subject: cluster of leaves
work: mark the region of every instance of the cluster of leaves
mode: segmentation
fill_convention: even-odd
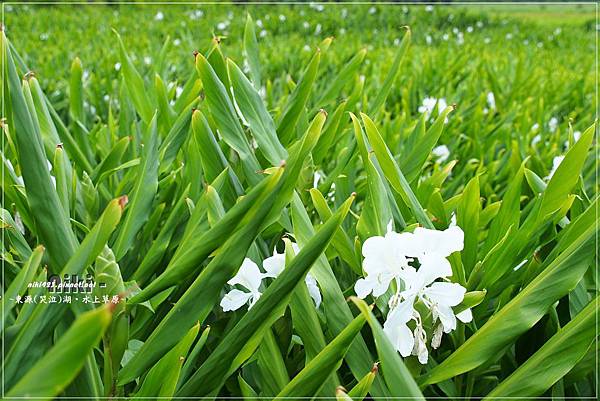
[[[400,46],[388,49],[386,68],[374,69],[365,49],[358,49],[337,68],[336,41],[325,37],[286,78],[272,79],[267,53],[258,46],[255,24],[249,16],[244,25],[239,56],[225,57],[221,38],[215,37],[205,52],[197,53],[180,89],[167,83],[168,39],[145,74],[115,30],[112,41],[119,53],[120,71],[106,86],[87,86],[81,60],[72,61],[65,104],[49,97],[16,48],[2,35],[3,106],[2,255],[4,265],[2,309],[3,373],[7,397],[91,396],[95,398],[217,396],[292,398],[322,396],[343,399],[444,396],[529,397],[548,393],[555,397],[593,395],[597,368],[597,275],[598,197],[593,154],[597,153],[587,70],[578,81],[565,72],[556,83],[524,55],[517,63],[489,64],[487,59],[463,69],[474,48],[457,57],[449,50],[438,52],[421,74],[411,72],[411,31],[405,28]],[[473,293],[462,306],[473,307],[474,321],[448,336],[423,368],[412,356],[403,360],[389,343],[380,326],[380,311],[351,296],[354,283],[361,275],[361,244],[370,236],[384,234],[390,219],[398,231],[412,231],[417,225],[444,230],[454,216],[465,234],[464,252],[452,256],[453,279]],[[291,235],[302,248],[251,309],[226,314],[217,306],[245,256],[261,261]],[[119,301],[102,306],[77,302],[15,304],[16,295],[47,296],[45,288],[27,288],[30,281],[45,281],[50,274],[89,274],[107,286],[93,290],[96,297],[119,295]],[[425,91],[439,93],[445,87],[461,105],[416,115]],[[316,310],[303,280],[310,269],[324,297]],[[449,161],[436,160],[430,152],[442,142],[451,150]],[[103,96],[95,90],[114,86],[114,97],[102,113]],[[564,160],[547,180],[553,157],[564,153]],[[532,144],[537,123],[543,134],[542,145]],[[562,119],[554,130],[546,123],[554,114]],[[486,92],[494,92],[495,108],[486,103]],[[566,116],[573,117],[580,136],[567,124]],[[441,72],[431,66],[446,65]]]

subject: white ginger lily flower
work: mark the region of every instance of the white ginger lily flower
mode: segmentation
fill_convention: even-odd
[[[270,277],[274,278],[278,277],[285,267],[285,253],[278,254],[276,250],[274,250],[274,254],[263,261],[263,266],[266,271],[263,277]],[[322,302],[322,298],[316,279],[308,272],[305,278],[305,283],[308,289],[308,291],[315,304],[315,307],[318,308]],[[295,254],[297,254],[300,250],[299,246],[295,243],[292,242],[291,244]]]
[[[407,237],[412,236],[412,233],[397,233],[390,230],[384,237],[378,236],[368,238],[363,245],[362,251],[364,258],[363,265],[363,269],[366,273],[366,277],[357,281],[354,288],[357,296],[364,299],[367,296],[372,293],[374,297],[380,296],[387,291],[392,280],[399,280],[404,273],[405,269],[413,268],[408,265],[409,260],[406,257],[404,251],[404,245],[407,241]]]
[[[462,250],[464,246],[464,233],[459,226],[452,226],[443,231],[421,228],[415,229],[414,233],[397,233],[389,231],[385,236],[371,237],[363,244],[364,268],[366,277],[357,281],[354,289],[361,299],[372,293],[376,298],[387,291],[392,280],[396,280],[397,286],[396,294],[389,301],[390,310],[384,325],[384,331],[397,351],[404,357],[415,354],[423,365],[428,362],[427,335],[423,327],[420,314],[413,306],[418,299],[431,311],[434,325],[439,320],[439,324],[435,326],[431,342],[432,348],[440,346],[442,334],[456,329],[458,319],[465,323],[473,320],[470,308],[455,315],[453,308],[461,303],[467,290],[459,284],[436,280],[452,277],[452,269],[447,257],[453,253]],[[408,263],[418,260],[419,266],[418,270]],[[412,321],[416,323],[413,331],[408,324]]]
[[[220,304],[224,311],[233,311],[238,309],[247,303],[249,303],[249,308],[251,308],[261,296],[259,289],[262,280],[264,276],[254,262],[248,258],[245,258],[236,275],[226,283],[232,286],[238,284],[248,290],[248,292],[242,291],[238,289],[233,289],[225,295]]]

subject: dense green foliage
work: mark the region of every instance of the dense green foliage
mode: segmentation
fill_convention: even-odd
[[[326,397],[344,400],[445,397],[593,397],[598,388],[598,177],[596,32],[592,6],[553,9],[330,4],[258,6],[236,5],[4,6],[2,129],[2,306],[3,376],[7,397],[87,396],[102,399],[204,396],[284,399]],[[465,234],[459,252],[447,252],[452,282],[467,291],[453,312],[472,310],[473,320],[446,332],[425,363],[414,355],[402,357],[383,323],[393,312],[400,280],[380,296],[355,297],[357,281],[368,275],[366,240],[391,232],[418,233],[421,227],[441,232],[451,227]],[[104,285],[89,295],[98,302],[51,303],[47,288],[28,288],[28,282],[45,282],[52,274],[87,276]],[[431,336],[438,316],[417,302],[418,324]],[[255,265],[259,281],[231,279]],[[238,306],[230,298],[241,289],[250,291]],[[283,271],[271,275],[269,267],[279,255]]]

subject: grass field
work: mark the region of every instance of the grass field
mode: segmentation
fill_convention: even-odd
[[[205,4],[89,5],[3,4],[2,189],[2,300],[3,398],[182,399],[204,398],[382,400],[398,397],[409,399],[585,399],[598,395],[598,232],[599,228],[597,114],[598,106],[597,5],[407,5],[310,3],[289,5]],[[96,284],[89,292],[65,288],[67,281]]]

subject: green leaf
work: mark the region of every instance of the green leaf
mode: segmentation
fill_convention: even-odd
[[[34,249],[31,255],[14,279],[10,283],[7,289],[3,293],[1,301],[2,320],[0,322],[0,332],[4,332],[6,320],[8,316],[16,304],[15,299],[17,295],[22,296],[27,288],[27,285],[32,281],[36,274],[40,265],[44,251],[44,247],[40,245]]]
[[[122,72],[128,93],[132,100],[137,112],[145,123],[149,125],[155,113],[154,109],[150,102],[143,80],[133,64],[129,56],[121,38],[117,31],[113,29],[118,41],[120,58],[122,67]]]
[[[192,327],[176,346],[170,351],[154,366],[149,370],[142,384],[140,389],[133,398],[135,400],[141,400],[156,397],[171,397],[174,395],[179,378],[183,363],[188,352],[199,331],[200,325],[199,323]]]
[[[241,158],[247,162],[250,168],[256,171],[260,170],[260,166],[254,155],[237,116],[232,102],[227,93],[226,88],[219,78],[206,58],[199,53],[196,57],[196,67],[203,85],[206,97],[205,101],[209,108],[219,128],[220,133],[227,144],[239,154]]]
[[[316,52],[312,57],[302,76],[287,101],[282,113],[279,118],[277,124],[277,130],[280,139],[285,146],[296,138],[294,134],[299,119],[305,108],[317,75],[319,65],[321,56],[321,52],[318,48]]]
[[[47,248],[53,271],[59,271],[64,265],[74,252],[78,242],[70,227],[70,223],[53,186],[48,168],[48,161],[43,147],[40,133],[32,119],[32,112],[28,107],[21,86],[5,34],[2,31],[2,47],[6,53],[4,57],[8,71],[7,79],[14,121],[13,121],[20,166],[24,180],[28,203],[31,210],[35,210],[34,218],[36,225],[37,235],[41,243]]]
[[[403,158],[400,164],[400,168],[405,175],[407,182],[414,182],[420,175],[424,165],[432,150],[438,141],[443,131],[448,114],[454,110],[454,106],[449,106],[439,114],[435,121],[427,131],[426,131],[424,136],[415,141],[414,145],[410,150],[407,156]]]
[[[142,163],[139,167],[139,173],[133,191],[130,204],[126,211],[126,215],[113,244],[114,253],[117,261],[122,259],[134,242],[135,236],[148,218],[152,210],[152,204],[158,188],[158,168],[159,164],[158,151],[158,138],[156,122],[156,114],[152,119],[144,139],[144,149],[142,157]]]
[[[261,90],[261,68],[259,58],[259,54],[258,45],[255,33],[254,23],[249,13],[247,15],[246,23],[245,25],[243,41],[244,45],[245,58],[248,64],[252,81],[256,90]]]
[[[338,96],[345,85],[350,81],[354,74],[362,64],[365,58],[367,51],[366,49],[361,49],[357,54],[352,57],[336,75],[335,79],[332,81],[316,103],[320,107],[325,106],[334,100]]]
[[[580,138],[569,150],[552,177],[543,193],[541,205],[538,213],[539,219],[546,219],[547,215],[559,209],[566,200],[568,195],[575,186],[588,154],[588,150],[593,140],[596,128],[596,122],[582,134]]]
[[[328,376],[337,370],[356,336],[360,331],[366,320],[365,316],[361,314],[357,317],[337,336],[313,359],[295,376],[289,384],[285,386],[274,400],[279,400],[292,398],[311,397],[316,396],[319,390],[324,384],[323,378]]]
[[[274,166],[279,166],[281,162],[287,158],[287,152],[280,143],[276,133],[275,124],[258,93],[243,73],[231,59],[227,59],[227,64],[233,90],[234,99],[238,106],[241,114],[247,122],[251,132],[259,147],[268,161]]]
[[[87,357],[97,344],[110,323],[112,316],[110,306],[106,306],[92,310],[78,317],[69,329],[56,343],[48,353],[33,366],[6,395],[7,399],[32,398],[47,400],[54,399],[75,377],[83,365]]]
[[[372,120],[366,114],[360,113],[365,126],[365,130],[371,146],[379,164],[386,178],[392,187],[402,198],[411,209],[414,214],[417,221],[423,226],[431,229],[435,228],[426,214],[415,195],[408,182],[402,173],[392,154],[385,143]]]
[[[532,356],[507,378],[492,390],[484,399],[489,400],[511,397],[523,398],[540,396],[570,371],[585,354],[597,337],[596,328],[596,321],[600,307],[599,298],[597,297],[572,320],[549,340]]]
[[[376,115],[384,104],[395,82],[402,64],[410,46],[411,38],[411,31],[409,27],[405,25],[406,32],[396,54],[396,56],[377,96],[370,106],[368,115]]]

